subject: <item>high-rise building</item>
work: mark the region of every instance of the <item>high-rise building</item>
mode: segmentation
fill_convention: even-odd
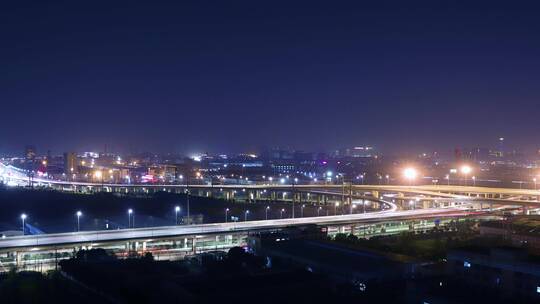
[[[30,163],[34,162],[36,155],[36,150],[35,146],[31,145],[27,145],[25,148],[25,158],[26,162]]]
[[[71,152],[67,152],[65,153],[64,154],[64,171],[66,175],[71,174],[77,174],[78,172],[78,167],[77,156],[75,153]]]

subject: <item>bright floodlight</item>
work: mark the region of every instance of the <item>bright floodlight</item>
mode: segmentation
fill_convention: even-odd
[[[23,213],[22,215],[21,213],[21,219],[23,219],[23,220],[27,218],[27,215]]]
[[[461,172],[466,175],[468,175],[472,170],[472,168],[470,166],[466,165],[465,165],[461,167]]]
[[[413,168],[406,168],[403,172],[405,178],[409,180],[412,180],[416,178],[418,174],[418,172]]]
[[[131,214],[133,213],[133,210],[132,209],[128,209],[128,213]]]
[[[81,211],[77,211],[76,214],[78,217],[82,216],[82,212]]]
[[[176,206],[175,209],[176,212],[179,212],[180,211],[180,207],[178,206]]]
[[[94,175],[96,178],[100,178],[102,176],[102,172],[100,171],[95,171]]]

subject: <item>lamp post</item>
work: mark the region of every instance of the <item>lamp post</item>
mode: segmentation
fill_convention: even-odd
[[[336,202],[335,205],[335,215],[337,215],[337,207],[339,206],[339,202]]]
[[[229,222],[228,221],[228,216],[229,208],[226,208],[225,211],[225,223]]]
[[[25,234],[25,220],[27,217],[27,216],[24,212],[20,217],[22,221],[22,232],[24,236]]]
[[[450,183],[450,176],[451,175],[447,174],[446,173],[445,178],[447,180],[447,184],[449,187]]]
[[[178,224],[178,214],[180,211],[181,210],[179,206],[176,206],[175,209],[175,222],[177,226]]]
[[[80,217],[82,216],[82,212],[81,211],[77,211],[76,213],[77,221],[77,230],[79,233],[80,229]]]
[[[476,186],[476,177],[474,176],[472,176],[473,184],[473,186]]]
[[[301,207],[301,217],[303,217],[303,211],[305,207],[305,205],[304,203]]]
[[[471,167],[467,165],[463,165],[461,168],[461,172],[464,176],[465,178],[465,182],[464,180],[465,187],[467,184],[467,179],[468,175],[472,172],[472,168]]]
[[[265,209],[265,220],[268,220],[268,212],[270,208],[268,205]]]
[[[295,209],[294,207],[296,195],[295,190],[295,185],[298,181],[298,178],[294,178],[292,184],[292,218],[295,218]]]
[[[133,211],[131,208],[129,209],[128,210],[128,228],[131,228],[131,218]]]
[[[366,200],[362,200],[363,212],[364,213],[366,213]]]
[[[317,210],[317,216],[319,217],[320,216],[320,212],[322,208],[322,207],[319,206]]]
[[[280,211],[280,219],[284,218],[283,217],[283,212],[286,210],[282,209]]]
[[[189,174],[186,174],[185,178],[186,180],[186,198],[187,216],[187,224],[189,225],[191,224],[190,219],[190,200],[189,181]]]
[[[251,212],[248,210],[245,211],[245,216],[244,221],[247,221],[248,214]]]

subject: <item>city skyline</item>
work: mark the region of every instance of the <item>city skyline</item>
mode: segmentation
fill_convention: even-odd
[[[375,4],[345,3],[329,7],[324,2],[307,2],[255,4],[246,2],[203,4],[193,2],[147,6],[131,3],[113,5],[95,2],[91,5],[43,3],[28,7],[13,2],[0,12],[4,25],[0,31],[5,47],[0,49],[0,62],[4,71],[0,77],[0,99],[2,103],[4,128],[0,129],[0,152],[13,154],[29,143],[52,151],[95,150],[106,145],[117,150],[191,153],[195,151],[241,152],[264,146],[288,146],[303,150],[324,151],[359,144],[373,144],[383,151],[451,150],[457,147],[489,147],[499,137],[506,136],[509,145],[535,151],[540,143],[535,135],[538,93],[534,79],[538,77],[540,24],[537,7],[531,2],[519,7],[507,7],[503,2],[449,3],[418,2],[410,6],[397,2]]]

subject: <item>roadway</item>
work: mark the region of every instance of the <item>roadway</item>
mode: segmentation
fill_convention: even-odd
[[[141,240],[174,236],[174,237],[242,232],[277,229],[287,227],[312,224],[329,226],[334,225],[359,224],[386,221],[392,221],[446,217],[462,217],[479,213],[456,208],[441,208],[437,209],[424,209],[401,211],[389,210],[369,213],[345,215],[268,220],[190,225],[116,230],[100,231],[87,231],[70,233],[18,236],[0,239],[0,251],[17,248],[48,247],[70,244],[83,244],[129,240]]]
[[[297,192],[317,193],[327,193],[331,195],[348,195],[350,190],[357,192],[371,192],[408,194],[427,200],[446,199],[473,202],[484,202],[489,201],[498,204],[540,207],[540,191],[531,189],[498,188],[454,185],[411,185],[407,186],[393,185],[351,185],[350,188],[337,184],[301,184],[293,185],[289,184],[271,183],[238,185],[182,184],[127,184],[79,182],[54,180],[36,177],[32,180],[35,185],[39,185],[67,187],[85,187],[101,189],[105,187],[110,189],[119,188],[129,189],[146,188],[169,190],[189,188],[193,190],[197,189],[206,190],[251,190],[290,191],[294,188]],[[23,170],[0,163],[0,177],[12,185],[23,186],[28,185],[28,178]]]

